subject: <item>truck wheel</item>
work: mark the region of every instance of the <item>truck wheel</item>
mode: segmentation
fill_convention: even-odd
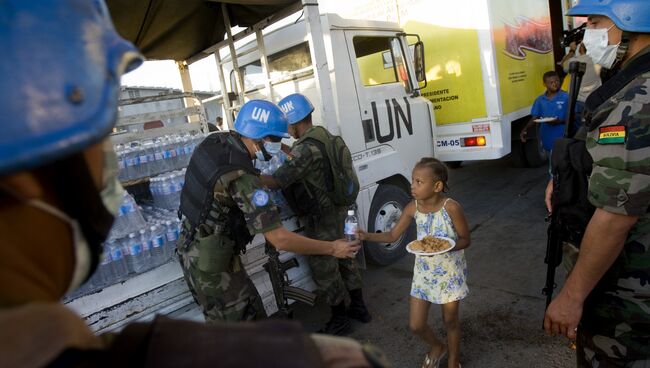
[[[390,231],[397,223],[404,209],[411,199],[410,197],[404,190],[397,186],[388,184],[383,184],[378,187],[371,204],[369,215],[368,226],[368,232],[383,232]],[[406,245],[415,238],[415,224],[412,222],[406,232],[396,241],[392,243],[383,243],[365,242],[364,252],[367,256],[370,263],[381,265],[387,265],[392,263],[403,257],[406,253]]]
[[[541,140],[538,134],[537,138],[527,140],[524,144],[524,150],[527,163],[529,167],[538,167],[542,165],[546,162],[548,156],[546,152],[543,148]]]

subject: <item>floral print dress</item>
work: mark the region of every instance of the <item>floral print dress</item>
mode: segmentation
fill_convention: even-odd
[[[466,281],[467,275],[467,266],[463,250],[453,251],[431,256],[422,256],[416,255],[413,278],[410,295],[416,298],[428,301],[435,304],[444,304],[465,298],[469,293]],[[431,213],[424,213],[420,212],[416,201],[415,219],[417,228],[417,239],[421,239],[427,235],[448,237],[455,240],[458,238],[451,219],[445,208],[448,198],[439,211]]]

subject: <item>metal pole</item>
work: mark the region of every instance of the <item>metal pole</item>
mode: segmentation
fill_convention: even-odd
[[[321,110],[323,125],[333,134],[340,135],[340,128],[337,119],[332,87],[323,34],[317,0],[302,0],[308,39],[314,72],[316,89],[321,101]]]
[[[267,99],[273,103],[273,92],[271,87],[271,83],[269,71],[269,66],[265,46],[263,38],[262,29],[256,29],[256,35],[257,45],[260,56],[261,65],[263,74],[265,78],[265,82],[267,93]]]
[[[230,99],[229,99],[227,86],[225,80],[222,62],[220,55],[220,50],[218,47],[214,54],[215,60],[217,65],[219,77],[221,88],[222,102],[224,106],[225,115],[224,117],[229,129],[233,129],[232,106]]]
[[[222,3],[222,13],[224,18],[224,22],[228,40],[229,40],[228,44],[233,68],[236,78],[237,91],[239,106],[243,105],[244,101],[243,97],[245,92],[244,89],[244,83],[243,78],[240,72],[238,63],[236,50],[235,50],[230,21],[227,7],[226,3]]]
[[[177,61],[176,63],[178,68],[181,79],[182,85],[182,91],[186,93],[193,93],[193,89],[188,66],[184,61]],[[189,98],[183,98],[183,104],[185,108],[195,106],[196,100]],[[190,115],[185,117],[188,123],[197,122],[201,120],[195,115]]]

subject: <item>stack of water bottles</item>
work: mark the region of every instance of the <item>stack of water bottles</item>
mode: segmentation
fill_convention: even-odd
[[[130,181],[166,172],[180,169],[187,166],[194,150],[199,143],[205,138],[206,134],[201,132],[195,132],[191,133],[166,135],[153,139],[137,140],[113,146],[117,155],[119,171],[119,179],[123,182]]]
[[[179,238],[181,223],[174,211],[153,207],[146,206],[141,210],[135,203],[131,195],[127,193],[120,211],[120,215],[116,220],[107,240],[103,245],[103,250],[99,267],[91,279],[69,297],[72,298],[89,293],[113,284],[126,280],[134,274],[141,273],[170,261],[173,257],[177,239]]]
[[[271,159],[267,161],[255,160],[255,167],[260,170],[262,175],[271,175],[283,164],[287,157],[287,155],[281,151],[277,154],[273,155]],[[279,189],[275,189],[270,191],[272,201],[274,202],[280,211],[281,217],[283,220],[293,216],[294,215],[286,200]]]
[[[149,188],[151,192],[155,206],[158,207],[171,210],[177,210],[180,205],[180,197],[182,188],[184,184],[186,169],[182,169],[151,178],[149,184]]]

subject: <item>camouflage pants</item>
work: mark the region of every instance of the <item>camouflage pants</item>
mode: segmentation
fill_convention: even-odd
[[[578,368],[608,368],[612,367],[621,368],[650,368],[650,357],[635,359],[631,359],[625,356],[626,348],[618,340],[613,337],[598,335],[591,335],[579,331],[576,342],[577,346],[576,356]]]
[[[320,298],[324,298],[329,305],[337,305],[346,299],[348,290],[360,289],[362,286],[362,279],[358,268],[356,259],[339,259],[332,256],[313,255],[309,257],[309,263],[312,273],[312,277],[318,288],[318,294]]]
[[[260,297],[253,283],[248,276],[242,265],[238,255],[221,254],[215,251],[212,241],[206,242],[204,237],[201,241],[192,241],[186,249],[180,249],[185,237],[180,237],[179,242],[179,258],[184,277],[193,296],[202,309],[206,322],[239,321],[254,320],[265,316],[264,308]],[[218,259],[221,257],[227,257],[227,259]]]
[[[318,288],[317,294],[327,302],[331,306],[337,305],[348,297],[348,290],[353,290],[362,288],[362,279],[358,267],[356,259],[339,259],[333,256],[315,255],[309,256],[309,263],[312,273],[312,277]],[[317,219],[312,218],[305,220],[306,223],[304,235],[311,238],[327,241],[343,238],[343,225],[346,213],[344,208],[326,210],[324,214]]]

